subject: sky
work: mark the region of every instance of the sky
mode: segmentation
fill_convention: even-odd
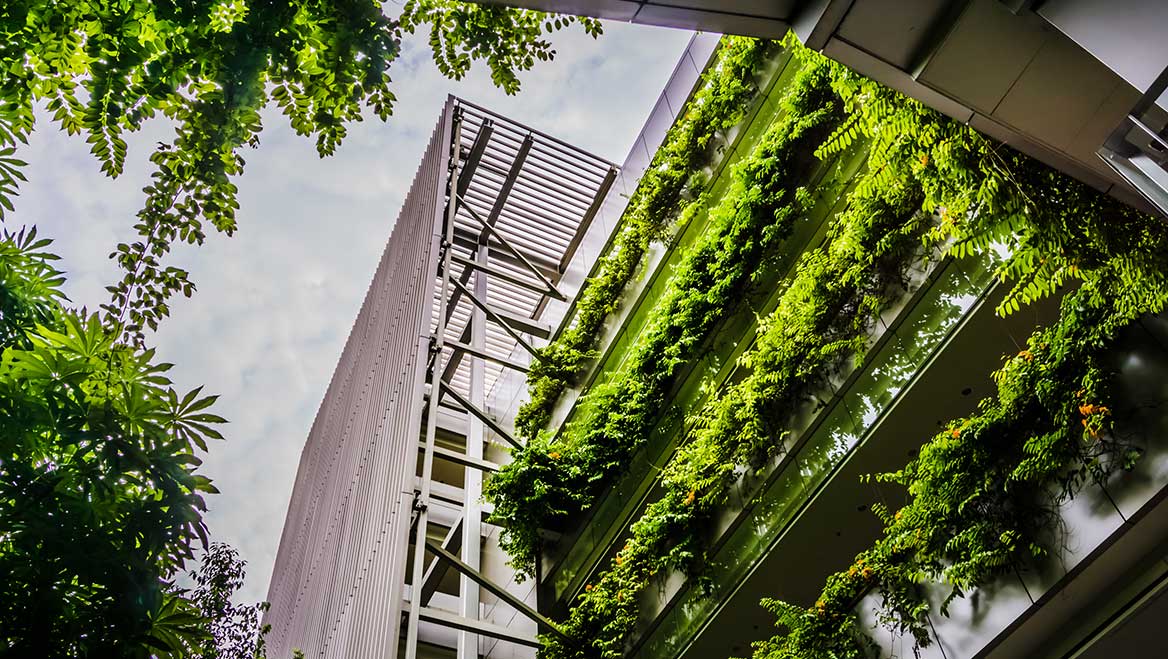
[[[248,167],[237,181],[240,191],[239,231],[231,238],[211,232],[203,247],[177,249],[173,263],[187,269],[199,289],[191,299],[174,299],[171,316],[152,339],[161,359],[176,364],[170,374],[180,392],[201,385],[222,396],[213,411],[229,419],[224,441],[213,443],[201,469],[223,493],[209,498],[207,520],[213,539],[234,545],[247,562],[248,581],[239,595],[242,601],[262,601],[266,593],[301,449],[446,95],[455,94],[618,163],[623,161],[691,35],[686,31],[605,22],[605,34],[595,42],[576,27],[553,37],[558,57],[524,74],[521,94],[510,98],[493,87],[482,65],[463,81],[449,82],[433,66],[424,38],[409,39],[392,70],[398,104],[387,124],[374,119],[353,126],[335,157],[319,159],[311,140],[294,135],[278,112],[265,112],[261,147],[243,152]],[[135,240],[132,226],[151,167],[147,159],[155,143],[171,139],[170,126],[156,122],[130,138],[126,171],[118,180],[104,177],[82,138],[70,138],[41,116],[37,131],[20,155],[30,166],[6,229],[35,223],[41,236],[51,238],[70,279],[64,289],[75,304],[95,309],[108,298],[104,288],[119,278],[108,256],[118,243]]]

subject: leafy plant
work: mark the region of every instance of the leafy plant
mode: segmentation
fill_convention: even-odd
[[[245,563],[234,548],[224,543],[211,543],[201,558],[200,566],[190,573],[196,587],[186,594],[207,622],[209,636],[200,647],[190,649],[191,656],[200,659],[253,659],[264,656],[264,636],[269,626],[261,624],[262,614],[270,608],[267,603],[247,605],[237,604],[231,601],[246,580]]]
[[[868,161],[823,244],[802,256],[773,313],[762,321],[757,339],[739,363],[742,375],[692,416],[690,434],[660,475],[660,495],[629,528],[629,539],[610,564],[579,595],[563,627],[569,638],[545,636],[541,658],[622,657],[637,623],[639,594],[662,569],[701,576],[710,517],[725,502],[731,485],[782,450],[792,411],[848,361],[864,354],[866,332],[886,304],[902,295],[905,268],[938,247],[955,256],[977,255],[995,244],[1005,246],[997,274],[1013,282],[1001,314],[1080,281],[1080,287],[1064,300],[1059,323],[1035,333],[1027,347],[995,374],[999,395],[982,402],[976,415],[950,423],[904,470],[876,477],[906,486],[912,502],[897,512],[878,509],[886,527],[884,537],[846,570],[830,576],[820,599],[809,608],[767,600],[785,632],[756,646],[755,659],[868,657],[875,645],[853,609],[874,588],[882,595],[881,621],[925,644],[931,641],[923,616],[930,606],[919,583],[925,579],[950,583],[949,601],[990,582],[1012,566],[1044,555],[1042,536],[1057,503],[1073,496],[1082,486],[1130,465],[1139,455],[1111,436],[1110,377],[1103,358],[1121,328],[1142,314],[1160,312],[1168,302],[1168,234],[1154,221],[803,48],[790,38],[784,43],[807,68],[828,79],[833,97],[846,113],[813,152],[826,159],[864,140]],[[626,462],[654,425],[635,405],[638,384],[625,391],[617,380],[622,405],[599,425],[595,442],[534,444],[534,449],[561,464],[576,451],[588,457],[604,451],[610,465]],[[549,492],[563,510],[566,493],[590,492],[582,477],[612,473],[576,457],[591,470],[531,460],[520,465],[539,465],[524,505],[535,511]],[[686,310],[662,305],[661,326],[702,327]],[[816,106],[792,109],[771,131],[788,130]],[[669,365],[686,357],[661,351],[657,361]],[[633,372],[637,383],[670,371]]]
[[[998,311],[1006,314],[1079,281],[1079,288],[1064,299],[1057,324],[1035,332],[1024,349],[995,374],[998,396],[982,401],[976,414],[953,421],[924,446],[919,457],[900,471],[875,477],[905,486],[911,503],[896,512],[877,509],[885,524],[884,536],[846,571],[831,576],[817,603],[811,608],[767,600],[785,632],[755,646],[755,658],[864,656],[873,643],[853,611],[860,598],[875,589],[883,596],[879,620],[926,646],[931,640],[925,618],[930,606],[921,585],[924,580],[949,584],[951,590],[942,605],[990,583],[1009,570],[1046,556],[1043,540],[1059,503],[1073,497],[1085,483],[1105,481],[1115,469],[1130,467],[1139,454],[1111,435],[1110,387],[1113,377],[1103,360],[1122,328],[1142,315],[1161,312],[1168,302],[1164,249],[1168,240],[1162,226],[1066,177],[1029,160],[898,95],[839,67],[836,88],[854,105],[868,104],[868,121],[858,124],[867,134],[934,135],[933,147],[920,155],[920,175],[928,193],[927,204],[942,216],[932,237],[951,241],[954,255],[974,254],[996,243],[1007,247],[998,275],[1014,284]]]
[[[572,325],[541,350],[526,380],[530,398],[516,414],[515,427],[524,436],[532,440],[549,422],[552,409],[564,390],[576,380],[596,355],[594,351],[602,325],[618,305],[620,297],[636,271],[651,243],[664,238],[670,226],[684,212],[696,212],[695,203],[706,183],[697,173],[712,160],[714,137],[741,122],[758,92],[755,80],[772,46],[766,41],[743,38],[725,38],[713,62],[702,78],[701,85],[682,111],[682,119],[670,129],[637,186],[621,219],[621,227],[606,255],[599,260],[596,270],[577,297]]]
[[[500,540],[522,575],[532,571],[539,547],[539,528],[560,528],[580,515],[628,464],[628,459],[644,442],[661,413],[677,373],[694,359],[719,322],[739,308],[808,207],[811,198],[800,186],[816,163],[809,155],[838,118],[838,107],[828,99],[829,85],[822,71],[810,68],[800,74],[784,99],[790,106],[765,135],[754,151],[733,169],[731,187],[710,214],[710,228],[680,262],[624,366],[605,384],[592,392],[586,417],[569,425],[556,439],[536,438],[512,454],[512,461],[490,479],[483,492],[495,505],[494,516],[505,528]],[[700,199],[687,212],[696,212],[703,203]]]
[[[223,419],[211,412],[216,397],[174,390],[144,336],[169,314],[169,298],[195,290],[187,272],[165,262],[174,243],[202,244],[208,224],[228,235],[236,230],[237,188],[234,181],[243,172],[242,148],[259,146],[262,109],[273,101],[297,133],[314,138],[321,157],[333,154],[351,124],[369,113],[385,121],[395,101],[388,72],[404,38],[430,26],[430,47],[441,72],[458,79],[477,61],[485,61],[495,82],[509,94],[519,90],[519,73],[555,56],[546,35],[576,23],[596,37],[601,27],[594,19],[553,19],[539,12],[472,5],[446,0],[408,0],[396,19],[373,1],[250,3],[243,0],[185,3],[75,1],[56,4],[16,0],[0,6],[0,218],[12,210],[25,165],[16,155],[36,126],[33,107],[40,102],[56,125],[71,135],[84,135],[105,175],[120,176],[128,152],[124,137],[160,115],[175,125],[174,138],[151,154],[155,168],[134,226],[138,239],[117,246],[111,255],[123,273],[99,313],[65,307],[60,288],[64,278],[34,231],[0,234],[0,529],[0,654],[7,656],[125,656],[243,655],[258,611],[234,608],[217,590],[237,587],[241,565],[224,551],[213,547],[192,594],[173,584],[197,544],[207,547],[203,495],[216,490],[197,470],[196,449],[205,451]]]
[[[220,435],[213,427],[224,420],[208,410],[216,399],[196,390],[180,396],[165,375],[171,365],[156,362],[153,352],[126,344],[93,313],[64,309],[60,289],[65,277],[51,266],[56,259],[32,230],[0,237],[0,427],[0,562],[0,652],[8,656],[111,656],[142,657],[178,650],[177,642],[193,642],[204,634],[198,612],[173,592],[171,584],[198,543],[206,543],[203,495],[216,491],[207,478],[198,474],[195,448]]]
[[[321,157],[332,154],[346,135],[348,124],[362,120],[365,110],[385,121],[396,102],[388,72],[404,37],[431,25],[430,43],[438,68],[451,77],[463,77],[475,60],[486,61],[494,81],[510,94],[519,90],[518,74],[555,55],[544,35],[576,22],[594,36],[600,33],[600,23],[588,18],[551,18],[539,12],[472,5],[446,0],[407,0],[398,19],[385,15],[381,3],[365,0],[330,2],[250,3],[241,0],[195,3],[157,3],[144,1],[43,3],[17,0],[0,6],[0,206],[10,211],[24,164],[13,156],[35,127],[33,105],[41,101],[62,130],[85,137],[105,173],[115,177],[123,171],[127,148],[124,137],[160,114],[176,124],[174,140],[160,145],[150,158],[155,166],[136,225],[139,240],[119,245],[111,255],[124,272],[120,281],[110,287],[111,301],[103,307],[107,322],[117,323],[141,344],[144,332],[169,314],[167,300],[177,292],[189,296],[195,289],[186,271],[163,262],[174,242],[203,243],[206,223],[229,235],[236,229],[237,188],[233,180],[243,172],[242,147],[259,145],[262,108],[273,101],[297,133],[314,138]]]

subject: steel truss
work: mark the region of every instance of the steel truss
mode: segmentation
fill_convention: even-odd
[[[409,595],[402,605],[405,659],[417,659],[424,622],[457,630],[457,659],[478,659],[481,636],[537,648],[537,639],[481,619],[479,590],[485,590],[535,623],[541,632],[560,633],[552,621],[481,572],[481,551],[484,517],[481,500],[483,475],[499,468],[483,456],[488,441],[519,448],[523,444],[488,411],[488,394],[505,371],[527,372],[527,361],[540,358],[534,340],[549,338],[549,324],[539,319],[549,300],[567,300],[558,285],[565,269],[617,176],[615,165],[453,97],[443,115],[442,131],[450,147],[442,186],[441,213],[435,213],[431,260],[435,284],[430,335],[425,336],[425,368],[415,380],[423,411],[418,420],[420,464],[409,533],[412,555]],[[434,462],[437,458],[462,470],[461,514],[439,542],[429,538],[435,501]],[[458,612],[434,608],[430,604],[448,568],[459,572]],[[440,433],[449,440],[452,429],[440,427],[442,413],[454,411],[465,419],[460,451],[437,444]]]
[[[537,645],[534,636],[496,624],[480,611],[480,590],[493,594],[503,605],[535,620],[538,630],[556,632],[528,603],[485,576],[481,552],[487,507],[480,502],[482,480],[500,467],[488,446],[520,447],[507,422],[493,415],[493,393],[500,382],[514,390],[553,324],[545,317],[550,302],[563,306],[563,274],[617,175],[613,164],[464,101],[449,98],[428,145],[302,453],[269,591],[270,655],[290,656],[295,647],[314,658],[417,659],[420,643],[456,644],[458,659],[478,658],[485,638],[527,646]],[[459,575],[458,596],[437,595],[451,568]]]

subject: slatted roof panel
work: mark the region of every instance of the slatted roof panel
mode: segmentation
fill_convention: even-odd
[[[513,278],[540,286],[540,282],[523,261],[533,264],[547,280],[556,286],[616,177],[617,165],[564,142],[468,102],[455,99],[461,118],[459,171],[462,194],[456,210],[454,255],[473,260],[478,242],[486,236],[489,268]],[[539,320],[551,293],[534,291],[500,277],[487,275],[486,303],[493,309],[521,318]],[[448,288],[446,340],[470,344],[468,325],[475,306],[452,286]],[[518,344],[505,329],[488,320],[485,351],[494,356],[510,359]],[[460,393],[469,396],[470,360],[446,347],[441,363],[448,364],[453,356],[455,367],[446,374],[449,384]],[[487,360],[485,372],[485,392],[489,397],[505,366]],[[452,260],[451,275],[473,291],[475,278],[466,267]],[[490,223],[502,240],[483,228]],[[436,319],[439,303],[437,286],[434,302]],[[506,245],[521,253],[517,258]]]

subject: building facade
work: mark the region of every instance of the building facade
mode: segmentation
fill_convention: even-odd
[[[690,44],[625,162],[620,167],[455,98],[448,101],[306,445],[270,589],[271,657],[302,649],[310,657],[633,657],[652,659],[801,656],[1068,657],[1146,656],[1168,603],[1168,454],[1162,444],[1168,388],[1168,324],[1159,318],[1164,227],[1115,199],[1138,200],[1106,185],[1084,186],[797,46],[698,35]],[[963,489],[970,508],[945,505],[944,493]]]
[[[313,657],[432,657],[432,648],[453,648],[459,657],[475,657],[497,639],[532,647],[538,616],[525,602],[523,590],[491,592],[506,562],[499,552],[483,551],[490,534],[481,500],[481,479],[496,469],[513,437],[488,410],[508,373],[525,373],[535,343],[550,336],[549,318],[564,304],[582,253],[597,251],[599,206],[616,180],[617,168],[608,162],[453,97],[442,112],[303,451],[269,592],[270,653],[286,657],[296,648]],[[512,620],[516,608],[532,615],[526,626]],[[494,608],[510,600],[509,617]]]
[[[945,114],[1104,191],[1168,214],[1168,94],[1168,49],[1160,35],[1168,24],[1168,5],[1157,0],[1127,0],[1106,3],[1091,0],[699,0],[683,2],[650,0],[485,0],[500,4],[654,25],[778,39],[792,30],[804,44]]]

